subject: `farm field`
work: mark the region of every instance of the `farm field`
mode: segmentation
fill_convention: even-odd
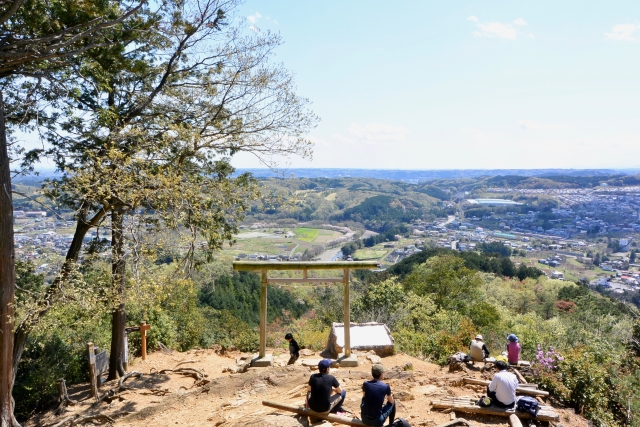
[[[295,230],[295,234],[297,239],[300,240],[307,242],[312,242],[318,237],[319,231],[318,229],[314,229],[301,227]]]
[[[241,254],[249,255],[253,254],[272,255],[278,255],[282,254],[293,255],[297,253],[301,253],[315,245],[322,245],[341,236],[340,232],[329,230],[300,227],[295,229],[284,229],[285,234],[275,234],[275,229],[262,229],[258,231],[248,231],[242,232],[235,236],[236,240],[235,244],[231,246],[226,246],[223,250],[224,253],[235,257]]]
[[[373,248],[359,249],[354,253],[353,258],[360,260],[366,260],[381,259],[389,253],[389,250],[377,248]]]

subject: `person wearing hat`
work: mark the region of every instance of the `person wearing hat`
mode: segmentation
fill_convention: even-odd
[[[515,334],[510,334],[507,338],[508,341],[507,346],[507,357],[509,364],[516,365],[519,363],[519,359],[521,351],[521,346],[519,340]]]
[[[495,374],[487,390],[487,394],[495,405],[509,410],[515,406],[516,398],[516,390],[519,383],[516,375],[508,371],[508,366],[506,362],[502,361],[497,361],[495,365],[499,372]]]
[[[315,412],[322,413],[329,413],[344,412],[342,405],[346,396],[346,392],[341,389],[339,383],[335,377],[329,374],[331,363],[331,359],[323,359],[318,364],[319,372],[311,375],[308,384],[307,403],[307,407]]]
[[[389,385],[383,382],[385,369],[383,365],[375,363],[372,367],[373,380],[364,382],[362,388],[364,394],[362,399],[361,408],[361,418],[363,423],[368,426],[381,427],[387,418],[389,419],[388,425],[392,424],[395,418],[395,412],[396,408],[393,396]],[[383,405],[386,396],[387,404]]]
[[[482,361],[490,355],[489,351],[484,342],[481,334],[476,335],[474,340],[471,341],[470,346],[470,352],[471,358],[475,361]]]
[[[287,333],[285,336],[285,340],[289,341],[289,346],[290,358],[287,364],[287,365],[291,365],[295,363],[295,362],[299,357],[299,352],[300,348],[298,344],[291,333]]]

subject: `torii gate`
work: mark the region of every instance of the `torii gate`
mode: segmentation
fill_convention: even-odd
[[[252,366],[263,367],[273,365],[272,356],[266,354],[267,301],[267,288],[269,283],[344,283],[344,336],[345,342],[343,364],[348,363],[351,359],[350,334],[350,270],[357,269],[373,269],[378,268],[378,262],[374,261],[302,262],[267,262],[233,261],[233,267],[235,271],[261,271],[261,294],[260,317],[260,337],[259,358],[252,360]],[[343,278],[308,278],[308,270],[343,270]],[[276,270],[303,271],[303,278],[268,278],[268,270]],[[357,358],[355,363],[357,367]]]

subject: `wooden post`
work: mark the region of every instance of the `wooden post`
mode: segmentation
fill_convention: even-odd
[[[87,344],[87,348],[89,356],[89,364],[90,386],[90,392],[92,397],[97,397],[97,383],[96,364],[96,359],[94,351],[94,345],[91,341]]]
[[[147,351],[146,338],[147,330],[151,329],[150,325],[143,321],[140,325],[141,341],[141,356],[143,361],[146,360]]]
[[[520,420],[515,414],[511,414],[509,417],[509,422],[511,427],[523,427],[523,425]]]
[[[58,397],[59,403],[64,403],[66,402],[68,398],[68,394],[66,386],[65,378],[61,378],[57,380]]]
[[[267,289],[268,281],[267,270],[262,270],[261,275],[261,296],[260,319],[260,332],[259,355],[260,358],[264,358],[266,355],[266,338],[267,316]]]
[[[333,423],[338,423],[355,427],[366,427],[359,419],[337,415],[330,413],[317,413],[305,408],[287,404],[284,404],[272,401],[268,401],[262,401],[262,405],[274,408],[281,410],[293,412],[305,416],[309,416],[322,419],[327,420]]]
[[[64,378],[57,379],[57,386],[59,397],[58,397],[61,408],[62,407],[67,404],[74,405],[77,403],[75,400],[70,399],[66,386],[66,382]]]
[[[350,269],[346,268],[345,267],[343,280],[344,286],[344,350],[345,357],[351,357],[350,334]]]

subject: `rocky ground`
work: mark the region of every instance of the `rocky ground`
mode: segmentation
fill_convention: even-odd
[[[277,354],[273,368],[249,368],[245,363],[251,355],[233,352],[222,355],[213,350],[193,350],[183,353],[166,351],[149,354],[146,361],[136,359],[128,368],[143,375],[130,377],[119,387],[118,380],[107,383],[100,388],[101,401],[89,398],[89,386],[85,384],[69,388],[70,398],[78,402],[61,409],[54,408],[33,417],[23,426],[27,427],[40,426],[109,425],[135,427],[162,426],[199,426],[206,425],[228,427],[252,426],[293,427],[308,426],[308,420],[290,413],[263,406],[261,401],[268,400],[295,405],[303,405],[308,378],[321,356],[305,349],[295,366],[285,366],[289,354]],[[397,416],[405,418],[414,426],[436,426],[451,419],[451,414],[431,409],[431,402],[445,396],[462,396],[479,397],[483,392],[482,387],[463,385],[462,378],[471,376],[480,379],[491,379],[492,372],[482,372],[480,367],[466,367],[454,372],[403,354],[398,354],[381,359],[387,370],[386,376],[398,403]],[[369,353],[358,353],[359,366],[355,368],[337,368],[330,370],[347,392],[344,408],[353,416],[358,417],[362,381],[370,379],[370,367],[379,357]],[[509,426],[506,418],[457,413],[458,417],[468,420],[475,426]],[[564,426],[587,427],[589,423],[570,409],[557,408]],[[313,425],[319,426],[339,425],[324,421]]]

